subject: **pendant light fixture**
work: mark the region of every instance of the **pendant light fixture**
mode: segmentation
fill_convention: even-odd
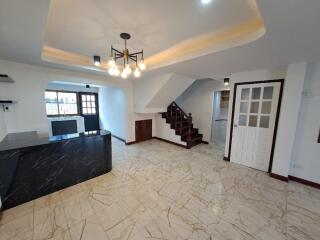
[[[144,57],[143,50],[139,52],[132,53],[131,54],[127,48],[127,42],[131,37],[131,35],[127,33],[122,33],[121,32],[120,37],[124,40],[125,44],[124,50],[120,51],[116,49],[111,46],[111,50],[110,59],[108,62],[109,70],[109,74],[113,76],[120,76],[125,79],[133,73],[133,75],[137,78],[141,76],[141,71],[143,71],[147,68],[144,62]],[[122,62],[118,65],[117,62]]]

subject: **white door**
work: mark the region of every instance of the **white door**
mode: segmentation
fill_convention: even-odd
[[[281,82],[271,82],[269,83],[262,83],[254,84],[238,85],[236,92],[236,99],[234,113],[234,118],[231,153],[231,161],[237,163],[263,171],[268,171],[275,125]]]

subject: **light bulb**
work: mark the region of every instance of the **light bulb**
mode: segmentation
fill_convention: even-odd
[[[200,1],[204,4],[210,3],[212,1],[210,0],[202,0]]]
[[[112,58],[111,58],[108,63],[109,67],[111,67],[111,68],[115,66],[116,64],[114,59]]]
[[[119,76],[120,74],[120,72],[117,66],[115,66],[114,71],[114,76]]]
[[[146,66],[144,62],[142,61],[140,61],[139,66],[140,70],[142,70],[142,71],[146,69]]]
[[[141,73],[137,67],[134,72],[134,76],[137,78],[141,76]]]
[[[132,72],[132,71],[129,64],[126,64],[124,71],[126,74],[126,75],[130,75]]]
[[[127,77],[127,75],[125,71],[124,70],[121,74],[121,78],[126,79]]]
[[[114,76],[116,71],[115,68],[116,67],[110,67],[108,71],[108,73],[112,76]]]

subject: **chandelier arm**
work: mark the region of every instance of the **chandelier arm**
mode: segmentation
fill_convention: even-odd
[[[115,61],[116,60],[120,59],[124,57],[124,54],[122,53],[118,53],[120,54],[116,53],[114,57]]]
[[[129,56],[130,59],[136,63],[137,63],[137,58],[132,56]]]
[[[130,56],[137,55],[142,55],[143,57],[143,51],[141,51],[139,52],[131,53]]]
[[[116,53],[123,54],[122,52],[112,47],[112,50],[116,52]]]

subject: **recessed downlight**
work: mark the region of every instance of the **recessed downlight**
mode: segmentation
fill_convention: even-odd
[[[213,0],[202,0],[200,1],[204,4],[207,4],[211,2]]]
[[[101,57],[96,55],[92,58],[94,58],[94,65],[96,66],[100,66],[101,64]]]

